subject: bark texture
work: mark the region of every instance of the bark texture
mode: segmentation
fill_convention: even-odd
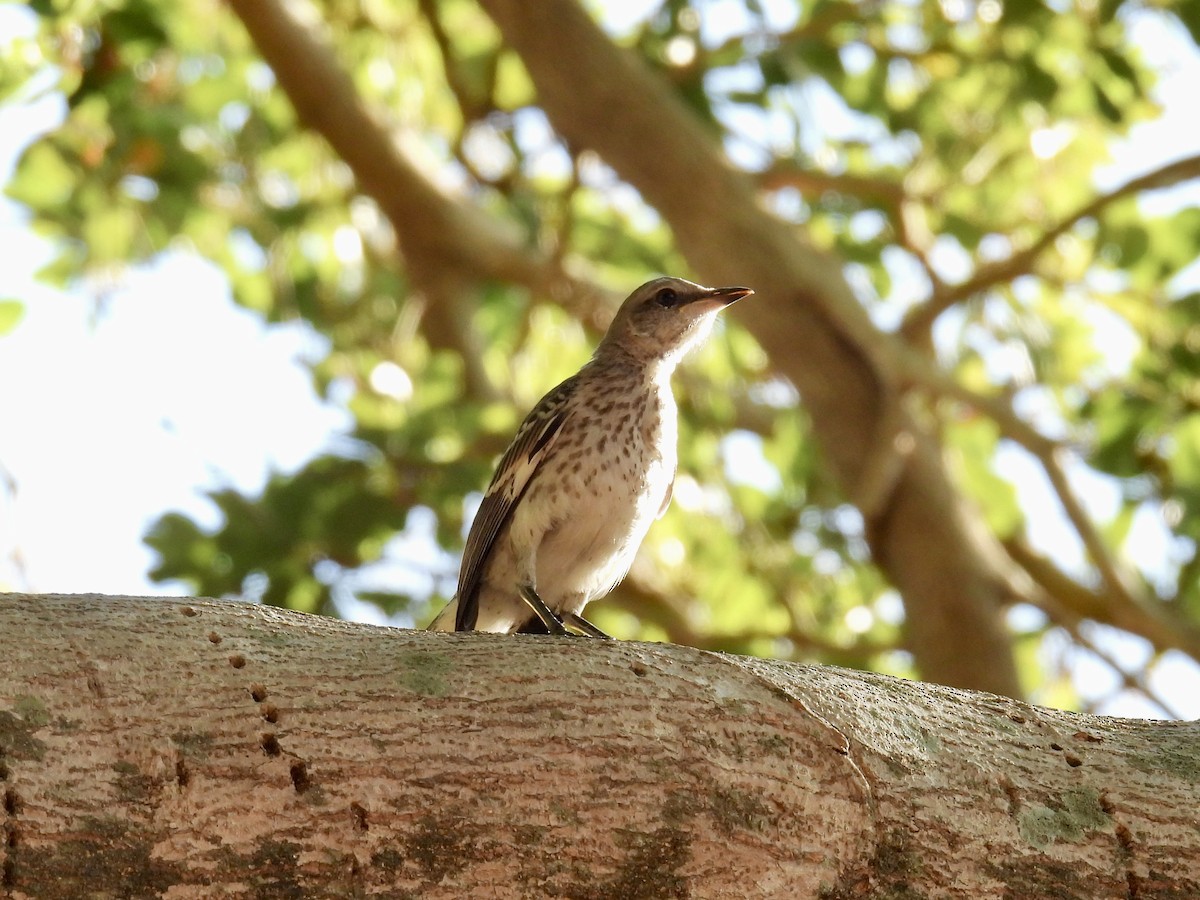
[[[6,665],[0,680],[0,895],[7,897],[151,896],[687,897],[978,897],[1139,898],[1200,896],[1200,730],[1195,723],[1114,720],[1050,711],[1002,698],[856,672],[718,655],[675,646],[518,636],[435,634],[368,627],[236,603],[197,600],[1,595],[0,622]]]

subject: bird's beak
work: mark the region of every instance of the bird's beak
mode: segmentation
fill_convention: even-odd
[[[719,308],[727,306],[755,292],[751,288],[736,286],[738,287],[729,287],[713,288],[696,299],[716,302]]]

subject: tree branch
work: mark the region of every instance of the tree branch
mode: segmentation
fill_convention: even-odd
[[[1034,243],[1002,260],[980,266],[971,278],[953,285],[939,285],[925,304],[911,309],[899,332],[911,343],[921,343],[936,319],[949,308],[970,297],[1028,272],[1036,259],[1060,237],[1084,219],[1098,216],[1105,208],[1119,200],[1146,190],[1159,189],[1200,177],[1200,154],[1181,159],[1134,178],[1110,192],[1097,197],[1077,209],[1048,230]]]
[[[1035,551],[1021,538],[1010,538],[1003,543],[1009,554],[1047,594],[1075,616],[1118,628],[1146,639],[1159,651],[1176,649],[1200,661],[1200,630],[1172,612],[1162,604],[1153,602],[1134,602],[1112,591],[1104,592],[1090,590],[1065,573],[1049,559]],[[1044,607],[1035,595],[1029,601]]]
[[[114,894],[218,897],[251,891],[264,896],[578,897],[693,896],[720,898],[995,895],[998,881],[1012,896],[1200,896],[1194,822],[1200,794],[1190,768],[1200,724],[1107,719],[1053,711],[999,698],[848,670],[790,665],[672,646],[571,638],[426,633],[359,625],[246,604],[192,599],[0,595],[0,630],[7,642],[0,679],[0,871],[12,896]]]
[[[866,201],[873,201],[891,210],[895,210],[907,199],[903,188],[899,183],[885,178],[847,174],[830,174],[802,167],[791,161],[779,161],[758,175],[757,180],[760,186],[767,190],[775,190],[785,187],[792,187],[804,194],[820,194],[831,191],[850,195]]]
[[[1071,487],[1061,460],[1068,448],[1046,437],[1018,416],[1007,401],[971,391],[917,353],[909,350],[898,357],[907,385],[964,403],[995,421],[1003,435],[1026,449],[1042,466],[1071,524],[1075,528],[1107,588],[1107,593],[1091,592],[1016,541],[1004,541],[1006,552],[1052,595],[1083,616],[1118,627],[1147,638],[1159,649],[1177,648],[1200,660],[1200,632],[1134,587],[1132,576],[1125,573]]]
[[[463,307],[483,282],[496,281],[521,285],[537,296],[549,297],[590,317],[610,299],[605,291],[565,270],[556,256],[533,248],[515,232],[468,203],[454,199],[420,170],[360,98],[349,75],[338,63],[330,44],[319,35],[320,25],[314,9],[302,0],[230,0],[229,5],[242,21],[304,126],[321,135],[352,170],[360,189],[378,204],[393,226],[413,280],[425,295],[426,331],[438,346],[452,346],[463,353],[474,396],[491,397],[496,393],[476,364],[478,353],[462,343],[470,310]]]

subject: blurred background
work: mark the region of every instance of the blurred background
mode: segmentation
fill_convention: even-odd
[[[675,377],[681,410],[680,469],[671,510],[653,528],[627,581],[588,616],[615,636],[862,668],[1019,696],[1053,706],[1135,716],[1200,717],[1200,133],[1195,122],[1200,4],[1076,0],[539,2],[503,0],[177,0],[44,1],[0,6],[0,556],[0,590],[220,595],[404,627],[423,626],[453,592],[462,542],[495,459],[537,397],[581,365],[623,295],[658,272],[757,288]]]

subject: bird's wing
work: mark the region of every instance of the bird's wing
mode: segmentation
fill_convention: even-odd
[[[569,414],[568,401],[573,391],[573,379],[568,379],[544,397],[524,420],[513,442],[502,457],[468,534],[457,590],[458,605],[455,626],[456,631],[473,630],[478,617],[478,593],[484,570],[500,532],[528,488],[541,464],[551,450]]]

